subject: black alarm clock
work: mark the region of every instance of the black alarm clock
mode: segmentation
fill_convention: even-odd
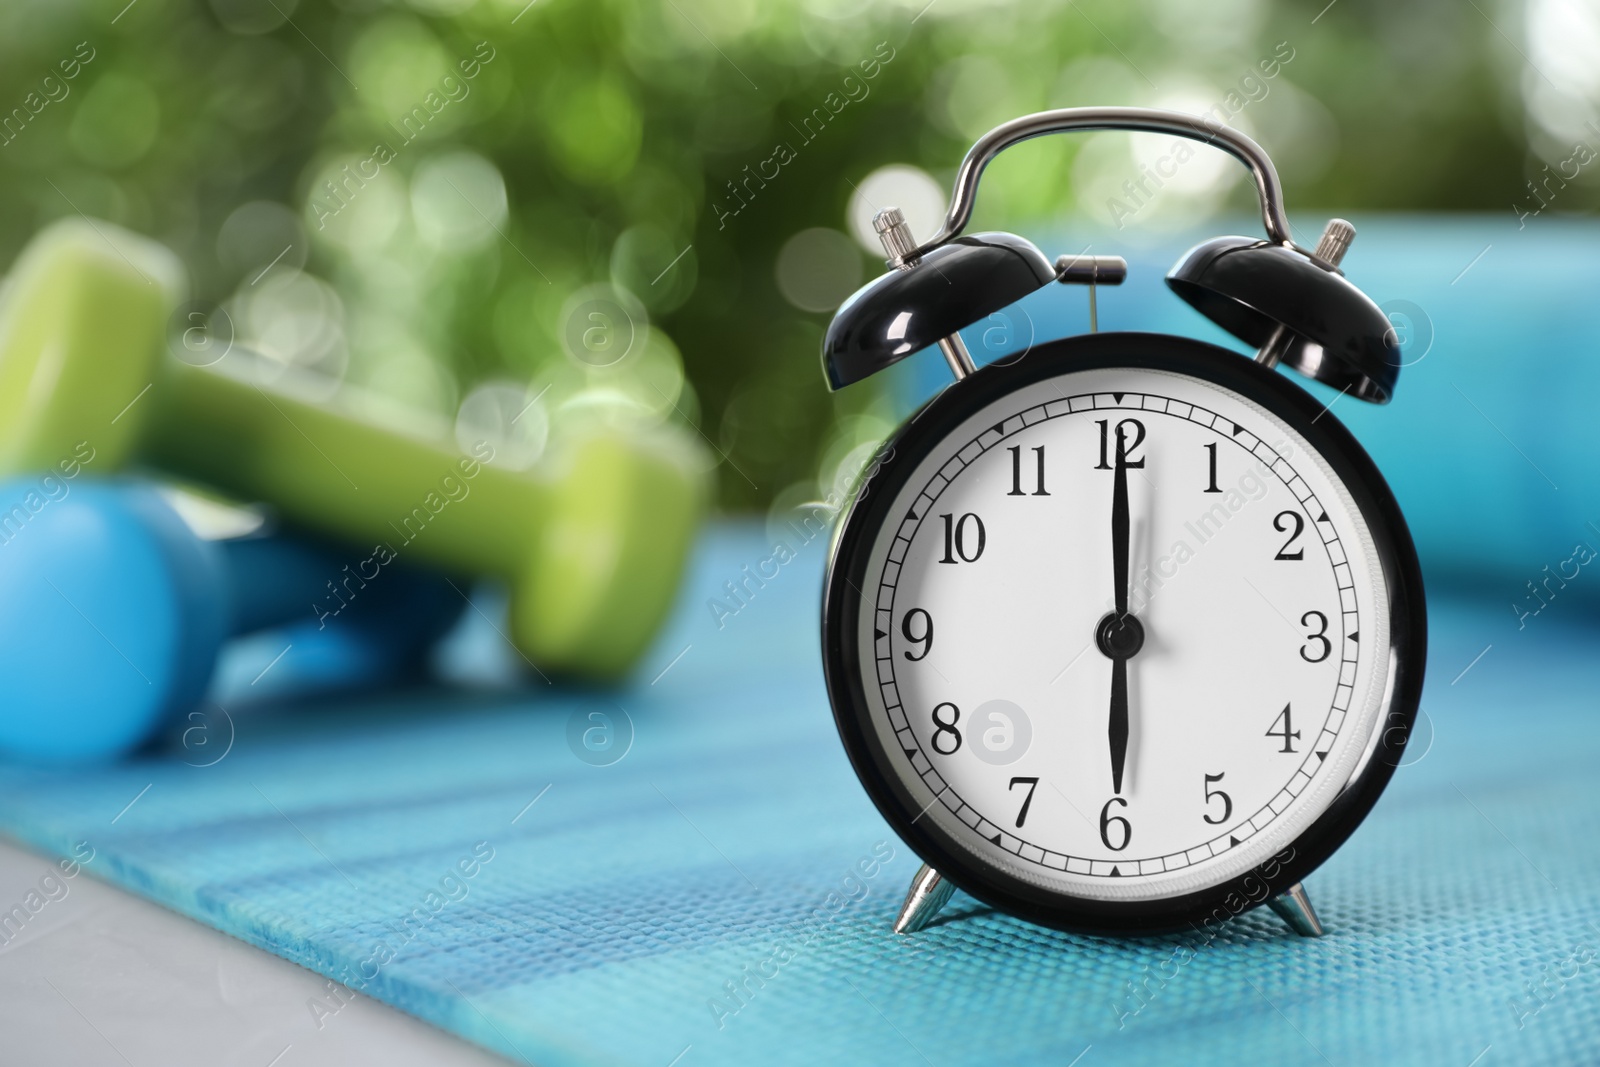
[[[1421,572],[1402,513],[1372,460],[1323,404],[1274,368],[1281,364],[1369,403],[1390,400],[1401,360],[1391,322],[1338,268],[1355,230],[1334,219],[1311,251],[1293,242],[1273,162],[1248,136],[1181,113],[1137,108],[1078,108],[1027,115],[985,134],[962,161],[943,228],[919,246],[894,208],[875,218],[893,269],[846,300],[829,327],[822,356],[829,386],[839,389],[936,343],[958,379],[895,431],[843,517],[826,576],[822,639],[827,685],[838,729],[854,769],[885,820],[924,861],[894,927],[898,933],[923,929],[958,887],[1000,910],[1057,929],[1139,935],[1225,919],[1265,902],[1304,936],[1323,932],[1301,882],[1352,834],[1389,780],[1413,724],[1423,680],[1426,634]],[[1258,190],[1267,238],[1219,237],[1192,248],[1166,276],[1172,291],[1256,350],[1253,356],[1162,333],[1090,333],[1036,345],[1022,357],[976,369],[957,331],[1051,283],[1120,283],[1127,264],[1113,256],[1047,257],[1026,239],[1002,232],[962,236],[984,166],[1003,148],[1041,134],[1097,128],[1163,132],[1210,143],[1247,165]]]

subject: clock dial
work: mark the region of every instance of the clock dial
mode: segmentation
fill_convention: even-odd
[[[1180,895],[1232,880],[1281,851],[1327,809],[1367,755],[1389,682],[1389,602],[1382,569],[1366,519],[1327,461],[1280,416],[1196,376],[1133,368],[1075,371],[1024,385],[963,421],[914,466],[870,546],[856,628],[866,714],[894,775],[940,831],[974,859],[1037,886],[1083,898],[1130,901]]]

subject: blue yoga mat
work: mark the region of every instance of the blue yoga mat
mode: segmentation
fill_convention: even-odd
[[[909,938],[888,929],[917,860],[887,830],[856,783],[834,733],[820,676],[815,623],[825,543],[814,539],[730,615],[707,606],[772,551],[757,528],[718,527],[702,543],[675,621],[632,686],[620,692],[562,691],[535,681],[521,689],[436,691],[237,713],[231,749],[181,744],[108,769],[64,773],[0,767],[0,830],[51,854],[93,853],[86,870],[511,1057],[535,1064],[736,1064],[1242,1063],[1565,1064],[1600,1060],[1599,853],[1592,840],[1600,818],[1597,636],[1571,602],[1558,602],[1521,631],[1506,611],[1437,598],[1425,717],[1408,760],[1367,823],[1307,884],[1330,935],[1304,941],[1260,911],[1230,923],[1218,934],[1113,941],[1052,932],[1014,920],[958,895],[938,925]],[[496,638],[487,627],[457,644],[457,656],[491,658]],[[338,991],[319,1003],[324,1026],[340,1026]]]

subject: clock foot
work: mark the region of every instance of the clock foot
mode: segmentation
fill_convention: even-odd
[[[915,875],[902,907],[893,927],[895,934],[914,933],[923,929],[933,920],[948,901],[956,887],[924,863]]]
[[[1270,907],[1294,932],[1304,937],[1318,937],[1323,935],[1324,930],[1302,885],[1297,883],[1282,894],[1267,901]]]

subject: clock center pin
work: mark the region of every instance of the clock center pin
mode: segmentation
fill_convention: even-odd
[[[1145,639],[1145,631],[1139,620],[1132,613],[1120,615],[1110,611],[1097,624],[1095,634],[1096,645],[1103,655],[1111,659],[1130,659],[1142,649]]]

